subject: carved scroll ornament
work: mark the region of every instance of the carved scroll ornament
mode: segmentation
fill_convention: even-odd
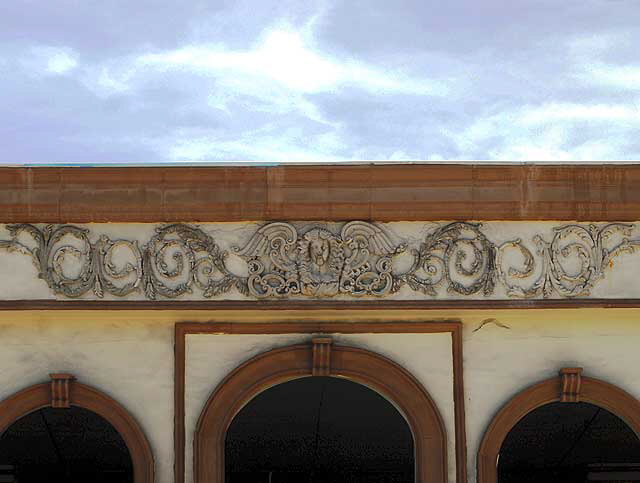
[[[299,235],[292,225],[285,223],[271,223],[259,229],[242,249],[236,249],[237,254],[246,259],[249,267],[248,289],[250,294],[257,297],[295,295],[318,296],[333,296],[338,294],[383,296],[394,291],[394,281],[391,272],[391,258],[405,249],[404,245],[394,246],[390,239],[381,229],[370,223],[354,221],[344,225],[339,234],[334,234],[325,228],[315,227]]]
[[[125,296],[142,290],[148,299],[155,299],[158,295],[171,298],[193,291],[194,286],[200,289],[205,297],[211,297],[227,291],[234,287],[243,294],[247,293],[245,279],[229,273],[224,263],[225,253],[219,249],[212,237],[197,228],[182,224],[177,224],[160,227],[148,243],[141,248],[136,241],[114,240],[102,235],[92,244],[89,230],[71,225],[47,226],[42,229],[30,224],[20,224],[7,227],[14,240],[0,242],[0,248],[31,255],[40,276],[56,294],[71,297],[79,297],[91,290],[97,297],[103,297],[105,292],[118,296]],[[36,246],[29,246],[18,239],[23,234],[29,235]],[[118,266],[114,261],[114,253],[118,249],[122,258],[128,260]],[[70,264],[78,267],[72,274],[67,270]]]
[[[326,224],[316,224],[303,230],[283,221],[262,225],[241,247],[233,247],[232,253],[246,264],[247,276],[233,273],[227,266],[228,253],[220,249],[214,238],[198,227],[184,224],[161,226],[145,245],[126,239],[113,240],[104,235],[96,237],[87,229],[71,225],[37,227],[30,224],[7,225],[12,240],[0,240],[0,248],[30,255],[40,276],[55,294],[67,297],[80,297],[91,291],[99,298],[106,293],[116,296],[143,293],[146,298],[174,298],[198,290],[207,299],[232,291],[257,298],[280,297],[386,296],[404,289],[435,297],[443,287],[451,294],[462,296],[475,295],[492,296],[497,286],[502,286],[507,296],[523,298],[560,296],[565,297],[587,296],[618,254],[635,251],[640,245],[640,239],[630,239],[634,225],[618,223],[599,225],[571,224],[555,228],[550,243],[539,234],[533,237],[533,250],[519,239],[497,244],[487,238],[480,224],[456,222],[441,225],[430,231],[420,243],[409,247],[379,225],[361,221],[351,221],[335,231]],[[410,269],[394,270],[395,259],[400,255],[412,257]]]

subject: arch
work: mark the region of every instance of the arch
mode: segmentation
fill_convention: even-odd
[[[116,429],[123,439],[128,449],[132,462],[135,483],[152,483],[154,479],[154,463],[150,445],[138,424],[126,409],[113,399],[95,388],[76,382],[71,375],[62,375],[67,382],[61,384],[59,374],[51,374],[52,381],[31,386],[20,391],[0,402],[0,434],[4,433],[14,422],[32,412],[47,407],[63,407],[76,406],[92,411],[105,419]]]
[[[447,481],[446,435],[443,422],[435,404],[425,389],[410,373],[394,362],[378,354],[358,348],[343,346],[332,347],[327,339],[314,339],[313,344],[290,346],[269,351],[254,357],[237,368],[222,381],[209,398],[199,418],[194,439],[194,471],[196,483],[224,483],[224,453],[226,432],[234,417],[246,403],[262,391],[284,382],[313,375],[345,378],[368,387],[387,398],[405,418],[413,434],[415,457],[415,482],[420,483],[443,483]]]
[[[557,402],[588,402],[607,410],[620,418],[640,437],[640,401],[623,390],[602,380],[581,376],[582,369],[571,368],[561,370],[559,376],[545,380],[533,385],[519,393],[503,406],[493,419],[485,433],[479,448],[477,459],[477,483],[497,483],[498,456],[505,438],[510,431],[525,415],[546,404]]]

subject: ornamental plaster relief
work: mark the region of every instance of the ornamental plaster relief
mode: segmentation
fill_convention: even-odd
[[[640,268],[640,256],[627,256],[640,248],[640,234],[633,223],[564,224],[545,222],[510,222],[376,223],[353,221],[344,223],[326,222],[225,223],[153,225],[146,224],[34,225],[0,225],[0,298],[21,298],[98,299],[102,298],[155,299],[304,299],[327,298],[350,299],[511,298],[640,297],[640,285],[623,282]],[[36,270],[26,268],[23,261],[28,259]]]

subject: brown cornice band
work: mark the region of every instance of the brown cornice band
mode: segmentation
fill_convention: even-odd
[[[315,299],[309,300],[270,300],[266,301],[244,300],[240,301],[232,300],[85,300],[0,300],[0,311],[43,310],[178,310],[182,311],[197,310],[334,310],[369,310],[374,311],[399,309],[409,310],[504,310],[523,309],[527,310],[542,309],[611,308],[640,308],[640,299],[570,298],[572,299],[537,299],[533,300],[519,299],[507,300],[479,299],[463,300],[456,299],[402,300],[378,300],[344,301]]]
[[[380,165],[360,165],[168,167],[0,167],[0,223],[173,222],[272,220],[374,220],[378,221],[423,220],[523,220],[636,221],[640,216],[640,165],[550,165],[396,164]]]

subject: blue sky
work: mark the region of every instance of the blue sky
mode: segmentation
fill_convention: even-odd
[[[446,2],[404,0],[294,1],[281,0],[160,2],[147,0],[125,1],[14,0],[0,3],[0,163],[66,163],[244,161],[462,160],[567,161],[640,159],[640,0],[535,0],[502,1],[452,0]]]

